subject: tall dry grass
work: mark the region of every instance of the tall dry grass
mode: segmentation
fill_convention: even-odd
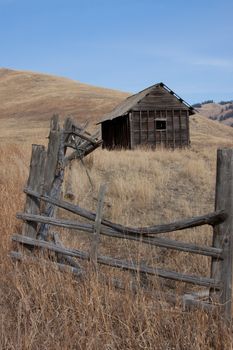
[[[129,290],[123,291],[116,290],[110,285],[106,285],[93,276],[82,281],[74,279],[71,275],[57,272],[53,267],[49,269],[45,265],[29,264],[13,264],[8,256],[11,246],[11,233],[20,232],[22,224],[15,219],[15,213],[23,208],[25,198],[22,191],[27,178],[30,153],[30,146],[10,145],[1,147],[0,170],[0,200],[1,204],[0,219],[1,226],[0,255],[0,349],[49,349],[203,349],[232,349],[232,329],[224,326],[219,317],[196,310],[189,312],[185,311],[178,305],[171,307],[162,299],[148,295],[139,289],[136,294]],[[69,176],[75,196],[74,202],[95,211],[96,201],[92,198],[97,196],[99,184],[106,181],[108,188],[104,213],[105,217],[123,224],[139,226],[159,223],[212,211],[214,204],[216,146],[205,149],[198,146],[188,150],[170,152],[161,150],[154,152],[147,150],[109,152],[98,150],[85,163],[93,183],[92,189],[82,165],[74,163]],[[153,266],[165,266],[177,271],[202,275],[209,275],[210,260],[200,256],[151,247],[102,237],[100,247],[100,253],[131,259],[142,260]],[[204,227],[168,235],[174,238],[205,244],[211,243],[211,229]],[[89,238],[84,234],[76,233],[72,235],[69,231],[59,230],[64,244],[89,250]],[[149,277],[148,282],[153,290],[159,291],[168,290],[179,293],[185,289],[192,290],[192,286],[170,282],[162,283],[158,279]],[[106,267],[99,269],[108,276],[121,276],[126,282],[136,276]],[[67,215],[61,210],[57,213],[63,217]]]

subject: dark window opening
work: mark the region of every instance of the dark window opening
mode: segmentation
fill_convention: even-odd
[[[166,124],[167,124],[166,120],[156,120],[156,129],[159,130],[166,130]]]

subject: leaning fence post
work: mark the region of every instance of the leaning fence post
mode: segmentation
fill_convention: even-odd
[[[32,150],[29,175],[27,183],[27,187],[31,190],[41,194],[43,185],[44,177],[44,173],[46,154],[45,147],[41,145],[37,145],[33,144],[32,146]],[[40,200],[27,194],[26,201],[24,211],[28,214],[40,214]],[[23,224],[22,233],[23,235],[28,236],[32,238],[36,238],[37,234],[37,223],[28,221]]]
[[[102,218],[104,201],[104,197],[106,190],[106,184],[100,186],[99,192],[97,206],[96,216],[94,226],[93,234],[91,244],[90,255],[90,259],[96,271],[97,271],[97,265],[98,251],[98,247],[100,231]]]
[[[222,223],[214,226],[213,242],[213,246],[223,250],[223,259],[212,258],[211,271],[211,277],[222,282],[222,286],[221,290],[210,290],[210,296],[213,301],[219,302],[222,306],[223,316],[227,322],[231,322],[232,312],[232,293],[233,271],[233,149],[218,149],[217,154],[217,165],[216,186],[215,209],[217,210],[221,209],[226,211],[227,216],[226,220]]]
[[[50,129],[48,148],[44,174],[44,179],[43,194],[48,195],[56,199],[60,198],[61,191],[61,187],[63,182],[64,176],[64,133],[60,128],[58,115],[54,115],[51,120]],[[50,217],[54,216],[55,212],[55,205],[47,203],[44,208],[43,213],[45,216]],[[46,240],[48,235],[49,225],[45,224],[41,224],[39,231],[39,237]]]

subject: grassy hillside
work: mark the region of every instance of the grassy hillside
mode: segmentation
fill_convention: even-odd
[[[89,120],[93,126],[98,120],[102,118],[103,114],[109,111],[130,94],[119,91],[92,86],[68,79],[54,76],[26,71],[17,71],[5,69],[0,69],[0,95],[1,99],[0,112],[0,120],[1,124],[0,135],[0,140],[4,138],[6,140],[9,138],[21,141],[25,139],[34,139],[38,136],[45,137],[49,122],[49,120],[54,113],[58,114],[63,118],[66,116],[72,116],[77,120],[81,122]]]
[[[103,117],[102,116],[113,108],[130,94],[119,91],[96,87],[74,81],[70,79],[25,71],[17,71],[5,69],[0,69],[0,95],[1,99],[0,112],[0,120],[1,124],[0,133],[0,142],[19,143],[24,142],[33,143],[44,142],[48,131],[50,118],[54,113],[59,114],[62,119],[66,116],[72,116],[76,121],[82,122],[89,120],[91,128],[99,128],[94,124]],[[202,112],[190,118],[192,143],[209,142],[209,137],[215,138],[216,144],[224,138],[228,139],[233,135],[232,130],[208,120],[205,121],[202,117]],[[206,133],[208,138],[204,141]]]
[[[203,115],[213,120],[216,120],[220,122],[229,126],[233,126],[233,102],[231,101],[226,102],[222,101],[223,102],[215,103],[215,102],[200,104],[200,107],[196,109]]]
[[[48,134],[48,116],[40,118],[38,113],[38,120],[30,121],[29,116],[18,115],[16,119],[9,117],[12,128],[8,130],[5,117],[1,119],[2,123],[0,145],[0,220],[1,232],[0,255],[0,349],[22,350],[87,349],[159,349],[215,350],[231,349],[233,345],[232,327],[226,329],[218,317],[204,312],[195,310],[186,313],[178,303],[173,307],[166,303],[162,296],[164,290],[176,293],[197,288],[183,283],[166,282],[161,279],[148,277],[148,282],[152,291],[162,294],[160,298],[149,295],[138,288],[138,293],[131,292],[129,288],[124,292],[104,284],[93,276],[82,281],[76,280],[67,273],[60,273],[53,268],[35,264],[13,264],[8,255],[12,248],[11,235],[22,231],[22,223],[15,218],[15,212],[23,210],[25,196],[22,191],[27,179],[31,148],[31,143],[41,142],[46,143],[44,136]],[[190,149],[170,151],[166,150],[153,151],[145,149],[139,149],[135,151],[109,151],[98,149],[84,161],[93,183],[91,187],[83,165],[74,162],[72,168],[67,170],[64,186],[64,194],[69,181],[75,194],[74,202],[84,207],[96,210],[96,198],[100,183],[107,182],[106,204],[104,208],[104,217],[123,224],[142,226],[168,222],[178,219],[206,213],[213,210],[216,164],[216,151],[218,147],[233,147],[233,128],[205,118],[198,114],[190,117],[192,146]],[[185,273],[208,276],[210,271],[210,258],[191,254],[146,246],[122,240],[108,239],[101,237],[100,252],[105,254],[130,260],[143,261],[154,267],[163,267]],[[169,237],[199,244],[210,244],[212,236],[211,227],[203,227],[169,234]],[[90,247],[89,236],[76,231],[56,229],[65,245],[89,251]],[[133,277],[137,283],[139,276],[105,267],[99,270],[109,277],[121,277],[127,284]],[[109,91],[108,109],[115,100]],[[59,209],[58,217],[67,217],[67,213]],[[122,94],[116,98],[120,99],[126,95]]]

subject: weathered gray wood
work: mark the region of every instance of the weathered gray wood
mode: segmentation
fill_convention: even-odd
[[[161,130],[156,131],[159,132],[160,144],[161,147],[162,145],[162,132],[164,131]],[[161,121],[162,117],[162,112],[160,109],[159,114],[159,118]]]
[[[54,115],[51,120],[50,126],[50,130],[48,147],[46,163],[45,172],[44,184],[43,193],[45,194],[49,194],[51,190],[56,174],[57,170],[57,166],[58,156],[60,145],[60,132],[59,119],[58,115]]]
[[[89,254],[76,249],[61,247],[51,242],[49,242],[42,240],[35,239],[21,235],[16,234],[12,236],[12,241],[20,243],[24,245],[27,245],[41,248],[46,249],[69,256],[74,257],[80,258],[81,259],[88,260],[89,258]]]
[[[68,131],[72,131],[73,129],[73,122],[71,118],[69,116],[67,119],[66,117],[63,128],[64,130],[64,143],[68,142],[69,136],[69,135]]]
[[[182,230],[203,225],[214,225],[220,223],[224,221],[227,215],[224,210],[220,210],[215,212],[200,216],[186,219],[167,224],[136,228],[138,227],[129,227],[114,223],[108,220],[104,219],[102,220],[102,224],[122,233],[146,235],[150,235],[163,233],[174,232],[172,231]],[[49,202],[59,207],[69,211],[93,221],[95,220],[95,213],[87,210],[78,206],[65,201],[59,200],[54,199],[49,196],[42,196],[28,188],[24,188],[24,192],[38,198],[44,201]]]
[[[44,180],[43,194],[48,195],[56,199],[59,199],[61,194],[61,188],[64,178],[64,135],[63,130],[60,130],[58,115],[54,115],[51,121],[51,125],[47,155]],[[52,203],[47,203],[43,211],[43,214],[48,217],[51,217],[55,215],[55,207]],[[43,239],[47,239],[49,225],[45,224],[41,224],[39,231],[39,237]]]
[[[139,112],[139,144],[142,144],[142,120],[141,109]]]
[[[212,278],[202,277],[184,274],[172,271],[159,268],[154,268],[150,267],[140,264],[140,265],[132,261],[126,261],[119,259],[99,255],[97,259],[98,263],[101,264],[125,270],[135,271],[152,275],[155,275],[162,278],[166,278],[179,281],[195,284],[207,287],[212,287],[216,289],[221,288],[221,282]],[[89,260],[90,255],[77,249],[63,248],[56,245],[52,243],[40,240],[34,239],[20,235],[14,235],[12,238],[13,241],[26,245],[31,246],[48,249],[52,251],[58,252],[67,255],[80,258],[82,259]]]
[[[204,246],[200,246],[195,244],[182,242],[181,241],[171,240],[165,238],[149,237],[144,237],[137,234],[132,234],[122,233],[112,229],[110,229],[102,225],[100,233],[112,237],[133,240],[152,245],[182,251],[198,254],[209,256],[213,256],[221,259],[221,255],[222,251],[220,248],[216,248]],[[47,222],[52,225],[69,228],[91,233],[95,226],[88,224],[79,223],[75,221],[56,219],[50,219],[45,217],[33,216],[28,216],[24,214],[17,214],[20,219],[24,219],[36,220],[40,222]]]
[[[137,234],[130,234],[122,233],[112,230],[114,229],[109,230],[103,225],[100,233],[107,236],[112,237],[119,238],[136,241],[154,246],[186,252],[207,256],[214,257],[221,259],[222,254],[222,250],[220,248],[216,248],[205,246],[201,246],[197,244],[184,242],[160,237],[149,237],[141,236]]]
[[[190,137],[189,122],[189,113],[190,112],[186,111],[186,128],[187,142],[188,147],[190,144]]]
[[[88,124],[88,122],[85,123],[85,124],[81,126],[82,127],[78,129],[78,128],[74,126],[74,131],[80,134],[80,135],[84,135],[88,137],[92,137],[91,134],[86,131],[86,128]],[[73,134],[72,136],[72,140],[73,138],[75,139],[74,142],[76,146],[76,147],[81,145],[85,140],[83,138],[79,137],[78,138],[77,134],[75,138]],[[95,138],[92,139],[95,140]]]
[[[61,227],[70,229],[79,230],[85,232],[87,232],[92,233],[94,229],[94,224],[85,223],[81,223],[73,220],[62,219],[51,217],[44,216],[40,215],[36,215],[23,213],[17,213],[16,216],[19,219],[21,219],[25,221],[32,221],[53,226]]]
[[[82,126],[80,132],[83,134],[84,133],[89,136],[90,136],[92,135],[88,132],[86,130],[89,125],[89,121],[87,119]]]
[[[27,182],[27,186],[33,190],[41,194],[43,185],[44,175],[45,164],[46,154],[45,147],[41,145],[32,145],[32,150],[30,166],[29,177]],[[27,195],[26,200],[25,207],[24,209],[26,213],[36,214],[40,214],[40,199],[34,196],[34,197]],[[29,221],[24,223],[22,231],[22,234],[31,237],[36,238],[37,234],[37,228],[38,224],[35,221],[31,222]]]
[[[102,216],[103,212],[104,201],[104,197],[106,190],[106,185],[101,185],[99,191],[98,199],[96,216],[94,225],[93,236],[91,241],[90,258],[93,265],[96,271],[97,271],[97,264],[98,250],[98,246],[100,238],[99,237],[100,233]]]
[[[188,310],[196,308],[198,308],[206,312],[217,313],[221,307],[221,306],[217,304],[213,304],[203,301],[195,299],[191,294],[187,294],[182,297],[182,300],[184,309],[188,309]]]
[[[133,293],[137,293],[143,291],[144,294],[156,299],[157,300],[164,301],[170,304],[178,306],[179,305],[184,309],[188,310],[195,308],[200,309],[206,312],[212,312],[210,313],[218,312],[218,305],[213,304],[199,300],[195,299],[192,295],[188,294],[183,295],[179,295],[166,292],[161,293],[154,290],[149,289],[144,286],[139,285],[138,283],[132,280],[127,284],[120,279],[115,277],[108,279],[102,274],[100,277],[102,281],[109,285],[113,287],[124,291],[129,290],[133,292]]]
[[[96,144],[98,141],[89,136],[86,135],[81,132],[73,131],[66,131],[65,134],[67,134],[67,133],[72,135],[77,136],[82,139],[87,141],[94,145],[96,145]],[[69,147],[69,144],[68,145]]]
[[[224,317],[227,321],[231,321],[232,313],[232,290],[233,268],[233,149],[219,149],[217,153],[217,169],[216,186],[215,209],[218,210],[222,209],[226,211],[227,217],[223,223],[214,226],[213,243],[214,247],[223,249],[223,260],[221,261],[215,258],[212,259],[211,274],[212,277],[221,280],[223,285],[223,289],[217,293],[213,288],[210,292],[211,299],[219,301],[223,306]]]
[[[89,122],[87,120],[83,125],[79,125],[73,121],[73,119],[69,117],[70,118],[66,118],[63,129],[64,129],[64,143],[66,146],[66,143],[70,144],[73,142],[76,146],[80,144],[83,140],[86,137],[92,141],[90,142],[95,142],[96,140],[96,133],[92,136],[89,132],[85,131],[88,126]],[[75,135],[76,132],[76,136],[78,136],[75,140],[71,140],[71,137],[69,136]]]
[[[156,293],[153,289],[153,291],[142,288],[144,293],[145,293],[152,297],[156,297],[174,305],[181,304],[184,308],[188,308],[193,307],[200,308],[205,311],[216,311],[216,307],[217,306],[193,299],[190,295],[186,295],[182,296],[165,293]],[[41,263],[49,267],[52,265],[60,271],[63,272],[68,272],[73,274],[77,277],[83,277],[85,274],[84,270],[77,268],[68,266],[60,263],[56,263],[43,259],[31,256],[25,255],[19,252],[12,251],[9,256],[14,260],[25,262]],[[101,274],[99,277],[100,281],[109,284],[114,287],[123,290],[129,289],[124,282],[117,278],[111,278],[110,280],[105,277],[106,276]],[[129,287],[132,292],[136,293],[142,289],[136,282],[130,281]]]
[[[154,112],[154,139],[155,149],[156,147],[157,140],[156,137],[156,115],[157,111],[155,109]]]
[[[46,265],[46,266],[50,266],[52,265],[59,270],[63,272],[68,272],[73,274],[78,277],[83,276],[84,274],[84,270],[63,264],[54,262],[47,260],[38,258],[33,256],[23,255],[22,253],[14,251],[12,251],[11,253],[10,251],[10,256],[12,259],[24,262],[31,262],[42,263]]]
[[[60,262],[64,262],[77,269],[82,269],[80,265],[75,261],[74,260],[73,258],[69,256],[65,256],[61,254],[58,254],[58,262],[60,259]],[[59,238],[59,237],[58,233],[53,233],[53,237],[54,241],[55,244],[61,247],[64,247]]]
[[[194,299],[206,298],[210,299],[209,298],[210,291],[207,289],[204,290],[193,292],[190,294],[192,295]]]
[[[175,132],[174,119],[175,117],[174,110],[172,110],[172,133],[173,137],[172,135],[173,141],[173,149],[175,149],[175,140],[176,140],[175,136]]]
[[[122,226],[122,232],[133,233],[139,233],[143,235],[151,235],[155,234],[166,233],[191,228],[204,225],[213,225],[220,222],[224,221],[226,217],[226,213],[223,211],[217,211],[219,212],[215,212],[200,216],[186,219],[174,222],[168,224],[164,224],[151,226],[138,228],[134,228],[126,227]],[[120,224],[117,230],[121,231],[120,226],[119,228]],[[106,221],[102,222],[107,225]],[[112,227],[110,225],[110,224],[108,226]]]
[[[83,132],[81,133],[85,132],[87,135],[92,136],[89,132],[86,131],[87,128],[89,124],[89,122],[87,121],[83,124],[81,125],[76,122],[78,121],[75,121],[71,118],[69,118],[71,121],[72,128],[70,129],[72,130],[80,132]]]
[[[88,155],[92,152],[102,144],[102,140],[99,141],[95,143],[97,144],[94,145],[90,144],[86,146],[82,153],[80,155],[80,151],[75,150],[75,151],[70,154],[70,155],[65,157],[64,162],[65,166],[67,166],[71,160],[83,158]],[[72,147],[71,145],[70,147]],[[74,146],[73,148],[75,148]]]
[[[179,110],[179,118],[178,116],[179,120],[179,135],[180,137],[179,136],[180,147],[182,147],[182,132],[181,117],[181,110]]]
[[[134,113],[130,112],[128,117],[129,119],[129,125],[130,131],[129,129],[130,136],[129,134],[130,138],[130,149],[133,150],[134,148],[134,127],[133,118],[133,114]]]
[[[71,229],[80,230],[86,232],[93,232],[94,226],[89,224],[84,223],[80,223],[76,221],[61,219],[39,215],[35,215],[23,213],[17,213],[16,216],[19,220],[20,219],[27,221],[31,221],[38,222],[44,224],[50,225],[67,228]]]
[[[157,237],[142,236],[139,234],[131,233],[133,234],[122,233],[113,229],[109,228],[102,224],[101,226],[100,233],[107,236],[137,241],[148,244],[156,246],[161,247],[194,253],[209,256],[213,256],[221,259],[222,250],[220,248],[216,248],[204,246],[200,246],[195,244],[189,243]],[[52,218],[48,218],[43,216],[35,215],[31,215],[23,213],[18,213],[17,218],[24,220],[35,221],[52,225],[91,233],[94,229],[93,225],[86,223],[80,223],[76,221]]]

